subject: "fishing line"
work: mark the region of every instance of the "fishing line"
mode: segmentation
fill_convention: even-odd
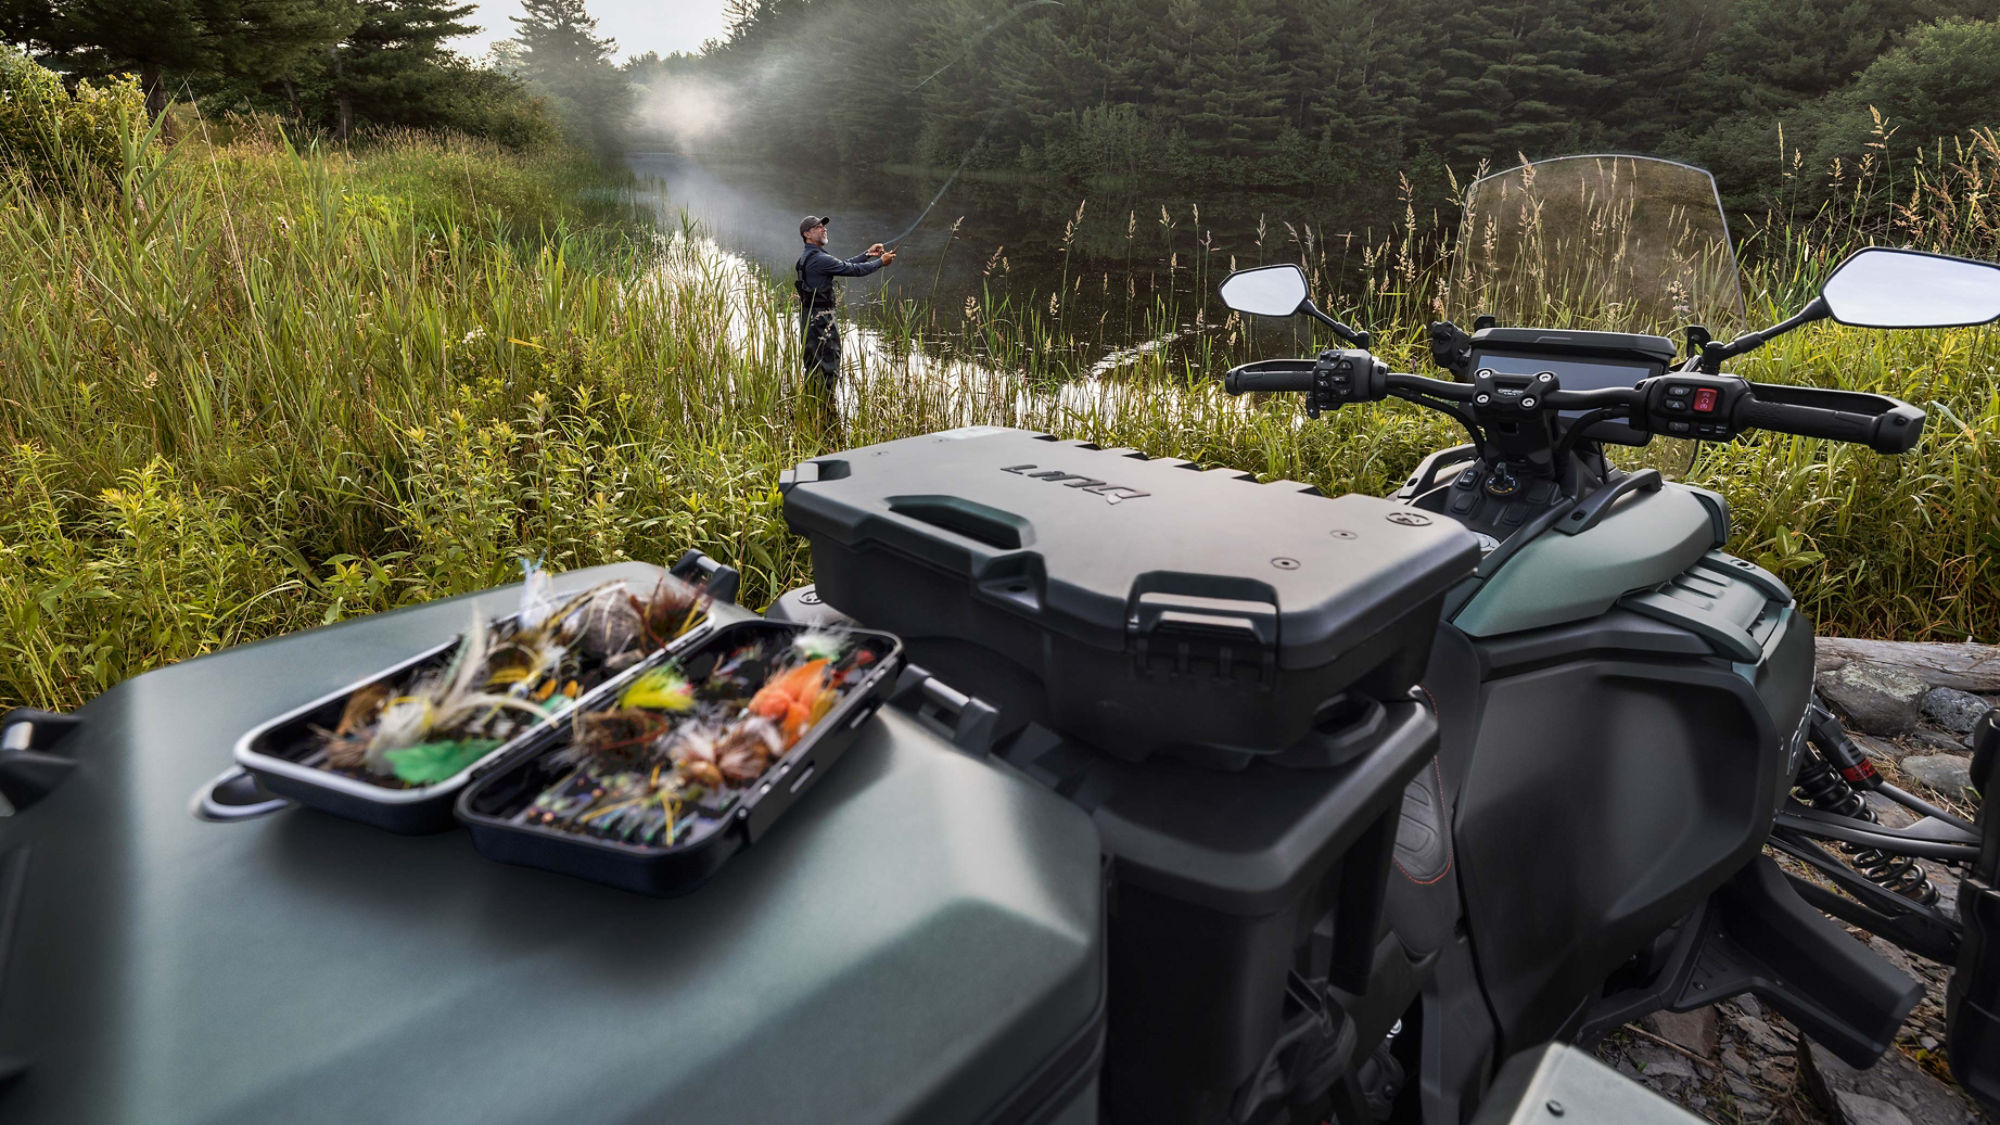
[[[969,38],[958,54],[918,82],[908,93],[914,93],[972,53],[985,39],[1029,10],[1046,6],[1064,7],[1060,0],[1027,0]],[[964,157],[916,218],[903,231],[881,241],[891,249],[915,232],[950,189],[991,132],[991,122],[967,148]],[[883,286],[878,286],[875,296],[855,308],[881,302]]]
[[[913,233],[944,196],[984,141],[987,133],[983,132],[969,147],[966,155],[927,205],[911,223],[903,231],[892,237],[884,240],[885,244],[894,244],[899,243]]]

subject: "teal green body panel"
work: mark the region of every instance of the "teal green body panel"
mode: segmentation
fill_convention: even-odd
[[[1653,493],[1636,493],[1619,503],[1597,526],[1576,536],[1550,531],[1523,547],[1460,608],[1450,623],[1469,636],[1490,637],[1595,617],[1607,611],[1624,595],[1670,581],[1720,544],[1717,518],[1708,503],[1693,490],[1671,484]]]
[[[895,708],[883,708],[827,778],[696,894],[664,901],[483,859],[463,831],[406,838],[302,809],[236,823],[206,823],[189,814],[190,794],[230,764],[230,748],[246,728],[456,633],[467,615],[461,598],[226,651],[132,679],[83,708],[84,725],[60,746],[81,768],[47,799],[0,824],[0,850],[30,848],[26,887],[0,1009],[0,1059],[26,1060],[28,1073],[0,1093],[0,1117],[14,1123],[329,1122],[976,1122],[1010,1100],[1033,1072],[1094,1031],[1102,995],[1102,878],[1096,829],[1080,808],[953,748]],[[656,570],[627,564],[561,576],[559,589]],[[482,615],[502,609],[517,595],[506,590],[479,597]],[[1094,1109],[1045,1107],[1083,1125]]]

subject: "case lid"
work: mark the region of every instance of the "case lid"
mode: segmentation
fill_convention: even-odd
[[[1476,538],[1456,522],[1371,496],[1328,497],[1294,481],[1257,484],[1251,475],[1225,469],[1203,471],[1189,462],[998,427],[970,427],[870,446],[805,462],[782,478],[787,520],[794,529],[854,548],[876,545],[969,580],[973,595],[1085,644],[1117,652],[1167,638],[1190,637],[1260,649],[1281,668],[1309,668],[1325,664],[1404,614],[1414,602],[1439,594],[1472,572],[1480,557]]]

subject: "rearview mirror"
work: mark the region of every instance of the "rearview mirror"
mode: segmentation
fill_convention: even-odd
[[[1980,325],[2000,317],[2000,266],[1973,260],[1923,252],[1878,247],[1862,249],[1845,260],[1826,281],[1820,294],[1835,321],[1852,326],[1889,329]]]
[[[1247,269],[1230,274],[1220,285],[1219,294],[1226,305],[1236,311],[1259,316],[1286,317],[1295,314],[1306,303],[1309,292],[1308,280],[1300,266],[1288,264]]]

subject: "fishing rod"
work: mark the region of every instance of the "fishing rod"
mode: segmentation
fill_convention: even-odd
[[[1063,7],[1061,0],[1026,0],[975,34],[965,42],[959,53],[911,87],[908,93],[913,94],[962,60],[994,33],[1032,9],[1043,7]],[[948,192],[991,132],[991,122],[966,149],[964,156],[931,199],[910,224],[896,235],[882,240],[887,249],[896,250],[901,242],[913,234]],[[882,301],[881,290],[879,286],[876,295],[855,308]]]

